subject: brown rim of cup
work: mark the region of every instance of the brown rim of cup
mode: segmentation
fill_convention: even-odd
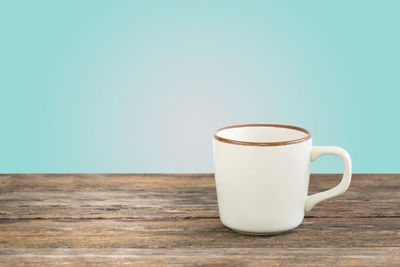
[[[214,136],[215,139],[219,141],[231,144],[251,146],[278,146],[294,144],[298,143],[303,142],[310,139],[312,135],[309,131],[303,128],[295,126],[288,125],[272,124],[243,124],[241,125],[236,125],[224,127],[219,129],[215,131]],[[305,137],[297,139],[287,141],[273,142],[254,142],[240,141],[221,137],[217,135],[220,131],[227,129],[236,128],[240,128],[243,127],[271,127],[286,128],[301,131],[307,134]]]

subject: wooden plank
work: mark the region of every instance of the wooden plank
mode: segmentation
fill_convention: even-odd
[[[22,265],[26,266],[83,265],[116,265],[133,264],[137,266],[172,265],[176,266],[199,265],[219,266],[223,265],[232,266],[241,266],[246,265],[253,266],[268,265],[291,266],[389,266],[400,265],[400,248],[373,248],[354,248],[350,250],[346,248],[288,248],[283,249],[277,248],[256,248],[249,250],[226,248],[210,249],[206,248],[198,249],[185,248],[181,249],[148,249],[110,248],[104,249],[88,248],[70,249],[66,248],[50,249],[33,249],[29,248],[15,249],[0,249],[0,264],[12,266]]]
[[[104,248],[263,248],[272,247],[276,248],[335,247],[400,247],[400,227],[398,218],[306,218],[298,228],[287,233],[274,236],[249,236],[236,233],[223,226],[217,218],[203,218],[201,219],[177,220],[116,220],[112,219],[92,220],[0,220],[0,245],[4,248],[16,248],[20,247],[39,248],[53,248],[60,247],[77,248],[81,247]]]
[[[164,218],[218,218],[218,213],[214,180],[211,174],[183,175],[163,175],[79,174],[54,175],[32,174],[20,175],[0,175],[0,219],[15,219],[44,218],[48,219],[75,218],[141,219]],[[318,205],[310,212],[305,215],[308,217],[341,217],[345,218],[358,217],[400,217],[400,174],[356,174],[348,191],[344,194],[331,200],[325,201]],[[312,175],[310,186],[310,192],[318,192],[333,186],[339,181],[339,175]]]
[[[0,175],[0,265],[48,266],[61,264],[70,265],[84,264],[91,265],[131,264],[138,265],[230,265],[280,265],[287,266],[336,265],[351,266],[400,265],[400,174],[354,175],[352,185],[344,195],[322,203],[309,212],[303,223],[293,231],[275,236],[248,236],[236,233],[223,226],[219,220],[213,176],[209,174],[171,175],[72,174],[64,175],[21,174],[17,175]],[[339,175],[312,175],[310,193],[327,189],[338,183]]]

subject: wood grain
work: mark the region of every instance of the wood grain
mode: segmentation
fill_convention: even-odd
[[[394,247],[400,244],[400,227],[398,218],[355,218],[351,220],[340,218],[306,218],[298,228],[283,234],[272,236],[249,236],[236,233],[223,226],[219,220],[215,218],[179,220],[150,220],[146,221],[140,220],[105,219],[79,220],[47,220],[2,221],[0,225],[0,243],[2,247],[14,248],[23,247],[37,248],[44,247],[67,247],[74,248],[81,247],[142,248],[238,248],[290,247],[294,248],[313,247]]]
[[[89,248],[69,249],[65,248],[49,249],[32,249],[28,248],[14,249],[0,249],[0,261],[3,265],[14,266],[18,265],[29,266],[57,265],[70,266],[82,265],[87,266],[121,266],[159,266],[163,265],[182,266],[200,265],[205,266],[400,266],[400,249],[396,247],[389,247],[383,248],[375,247],[373,248],[352,248],[351,250],[343,248],[255,248],[247,250],[235,248],[225,248],[211,249],[207,248],[197,249],[188,248],[162,249],[97,248]]]
[[[247,236],[236,233],[223,226],[219,220],[214,180],[211,174],[182,174],[178,175],[148,174],[0,174],[0,264],[12,266],[26,264],[39,266],[60,264],[111,265],[118,264],[151,265],[258,265],[262,264],[277,265],[340,265],[349,266],[400,265],[400,174],[355,174],[348,192],[338,197],[321,203],[308,213],[299,227],[287,233],[274,236]],[[339,180],[339,175],[311,175],[310,193],[321,191],[334,186]]]
[[[176,218],[205,217],[218,217],[217,203],[213,176],[208,174],[185,175],[108,175],[92,174],[94,175],[4,175],[0,176],[0,218],[46,218],[50,219],[65,218],[113,218],[146,219],[171,217]],[[399,187],[400,175],[354,175],[351,186],[346,193],[332,200],[325,201],[315,207],[306,217],[400,217],[400,192]],[[340,175],[313,175],[310,184],[310,193],[317,192],[333,187],[339,181]]]

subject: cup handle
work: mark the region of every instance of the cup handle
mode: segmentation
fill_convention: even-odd
[[[332,146],[313,146],[311,153],[311,162],[323,155],[333,155],[337,156],[341,158],[344,164],[344,173],[341,182],[336,186],[328,190],[307,196],[305,206],[305,212],[309,211],[317,204],[322,201],[339,195],[345,192],[349,186],[351,181],[352,171],[352,166],[351,159],[349,155],[343,148]]]

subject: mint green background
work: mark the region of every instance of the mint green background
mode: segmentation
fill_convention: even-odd
[[[219,127],[241,123],[277,123],[303,126],[312,132],[314,145],[336,145],[344,147],[352,156],[354,173],[400,173],[400,110],[399,105],[400,91],[400,1],[3,1],[0,5],[0,172],[212,172],[212,132]],[[327,157],[312,164],[312,172],[340,172],[343,164],[337,159]]]

